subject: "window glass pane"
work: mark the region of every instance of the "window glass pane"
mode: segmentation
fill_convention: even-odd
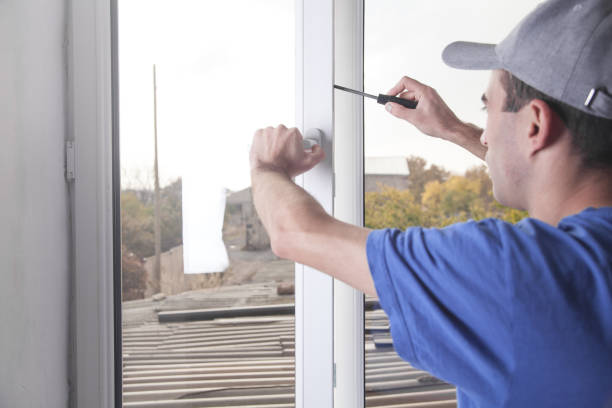
[[[492,198],[491,185],[484,162],[452,144],[423,135],[411,125],[390,115],[382,106],[366,98],[364,110],[365,225],[371,228],[395,227],[403,229],[415,225],[438,227],[472,218],[478,219],[490,216],[500,216],[513,221],[520,219],[523,214],[497,205]],[[459,71],[448,67],[441,61],[441,52],[447,44],[459,40],[497,43],[507,35],[516,23],[539,2],[534,0],[523,0],[511,2],[493,2],[482,0],[467,2],[439,1],[365,0],[364,91],[371,94],[386,93],[404,74],[433,87],[462,120],[484,127],[486,117],[479,98],[486,88],[489,71]],[[411,407],[423,406],[456,407],[455,389],[450,385],[403,362],[394,350],[387,317],[375,299],[366,299],[366,406],[375,406],[414,403]]]
[[[254,130],[272,124],[294,122],[294,2],[283,0],[235,0],[224,2],[181,0],[119,0],[119,41],[122,195],[123,396],[124,406],[184,407],[189,406],[294,406],[294,264],[273,256],[268,239],[251,201],[248,150]],[[155,136],[157,135],[158,191],[155,172]],[[159,223],[159,242],[156,233],[156,219]]]

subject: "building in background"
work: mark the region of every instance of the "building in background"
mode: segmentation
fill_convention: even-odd
[[[401,190],[409,189],[409,171],[407,157],[395,156],[397,157],[366,157],[364,164],[365,173],[364,180],[364,188],[365,192],[370,192],[374,191],[378,192],[382,190],[383,186],[392,187]]]

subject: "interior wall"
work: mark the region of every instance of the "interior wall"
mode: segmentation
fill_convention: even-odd
[[[69,251],[69,222],[68,191],[64,176],[64,143],[66,131],[66,61],[64,49],[66,0],[0,0],[0,187],[1,191],[0,214],[0,407],[68,407],[68,385]]]

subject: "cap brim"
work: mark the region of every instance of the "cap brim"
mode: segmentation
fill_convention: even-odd
[[[442,57],[443,61],[448,65],[454,68],[472,70],[486,70],[501,69],[502,65],[495,51],[496,44],[491,44],[477,43],[458,41],[450,44],[443,50]]]

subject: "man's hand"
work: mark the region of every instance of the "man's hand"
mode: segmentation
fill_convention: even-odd
[[[262,169],[267,169],[279,171],[292,178],[309,170],[324,159],[325,155],[321,146],[316,145],[310,150],[305,150],[303,146],[303,139],[301,134],[297,128],[286,128],[283,124],[275,128],[272,127],[256,130],[251,148],[250,155],[251,170]]]
[[[312,168],[324,158],[323,148],[316,146],[310,151],[304,149],[302,136],[296,128],[288,129],[281,125],[276,128],[260,129],[255,133],[250,153],[253,200],[258,214],[270,237],[272,250],[277,256],[310,266],[344,282],[370,295],[376,295],[366,256],[366,243],[369,230],[341,222],[331,217],[315,199],[290,179]]]
[[[446,104],[434,89],[408,77],[404,76],[387,94],[419,102],[416,109],[408,109],[396,103],[388,102],[385,107],[393,115],[409,122],[425,134],[452,142],[463,147],[482,159],[486,152],[486,148],[480,144],[481,129],[474,125],[462,122]]]

